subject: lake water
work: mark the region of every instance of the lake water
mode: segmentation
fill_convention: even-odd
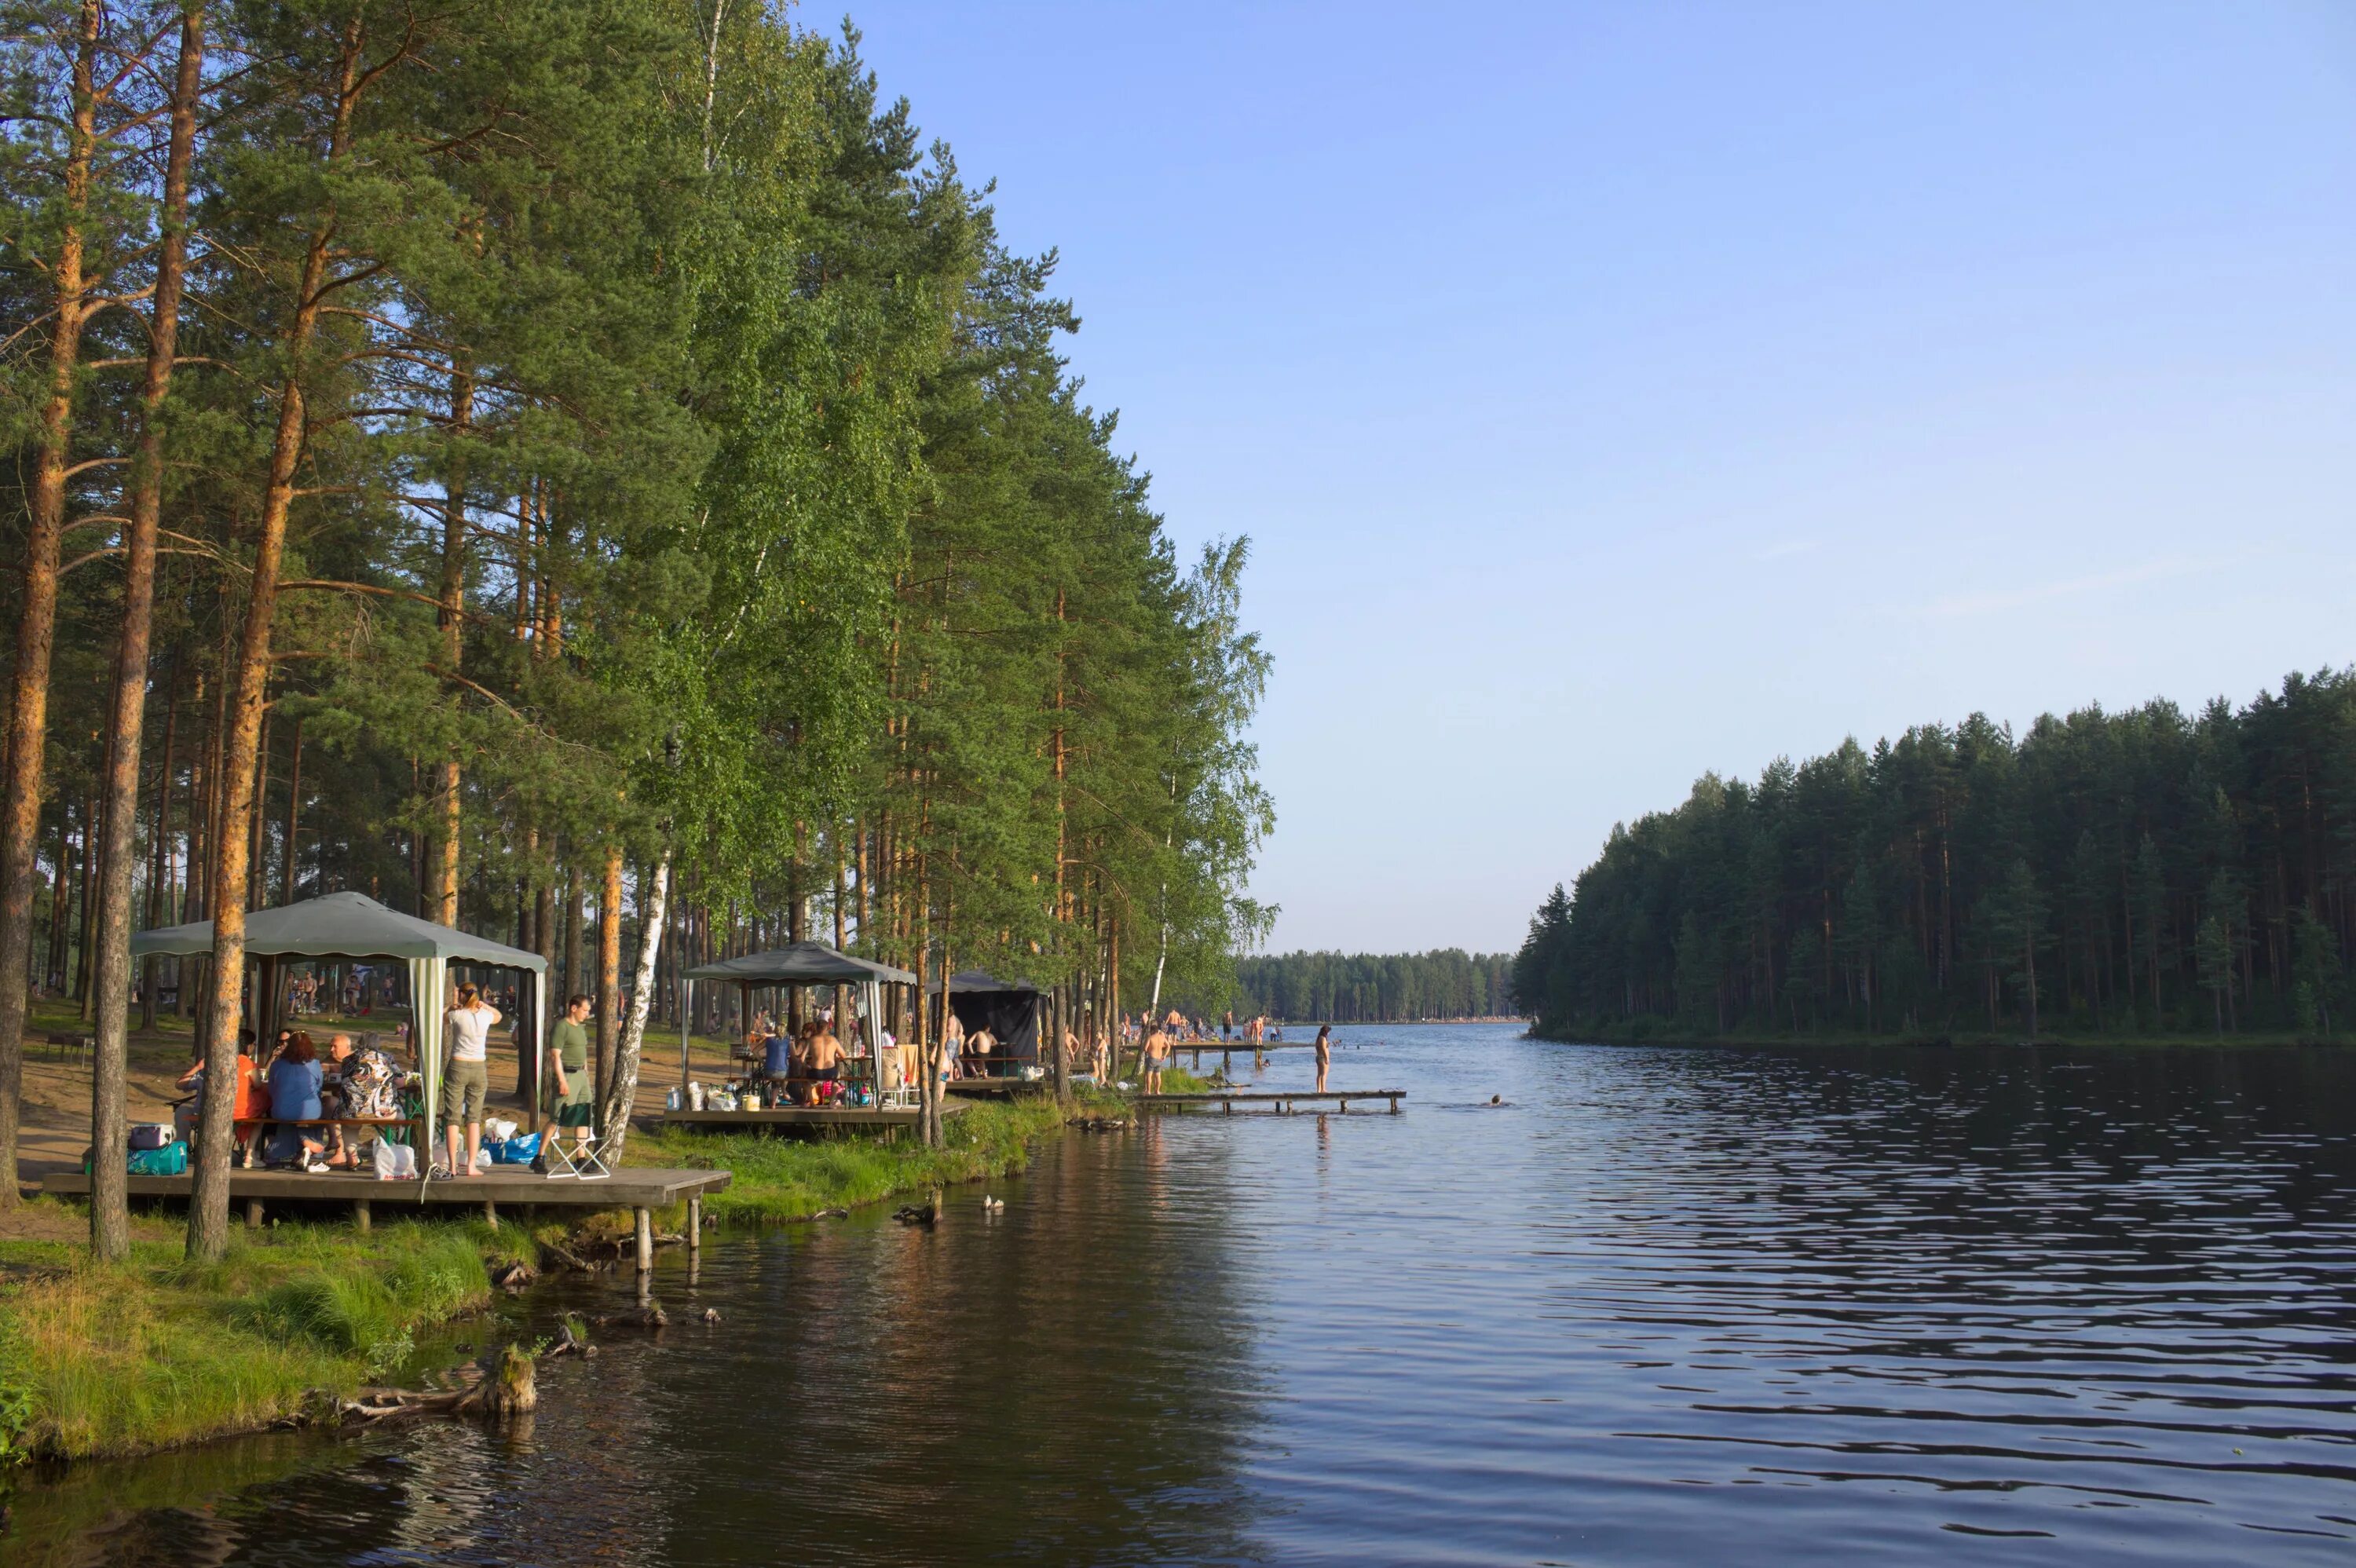
[[[665,1253],[656,1288],[676,1320],[659,1339],[610,1335],[599,1358],[545,1370],[541,1413],[521,1430],[430,1423],[352,1437],[260,1437],[22,1490],[0,1557],[46,1564],[975,1563],[2356,1563],[2356,1054],[2306,1051],[1948,1050],[1725,1051],[1548,1046],[1501,1026],[1343,1029],[1334,1084],[1409,1090],[1405,1115],[1161,1119],[1131,1133],[1066,1137],[988,1214],[969,1188],[929,1232],[872,1214],[712,1242],[692,1280],[683,1253]],[[626,1275],[530,1297],[526,1328],[569,1303],[626,1304]],[[1308,1052],[1275,1052],[1262,1084],[1304,1085]]]

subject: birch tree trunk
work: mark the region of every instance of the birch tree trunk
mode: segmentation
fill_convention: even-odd
[[[654,871],[650,888],[641,880],[641,946],[637,959],[628,1017],[621,1032],[610,1086],[600,1116],[605,1158],[616,1168],[621,1162],[638,1082],[644,1036],[654,991],[654,981],[662,942],[673,852],[666,847]]]

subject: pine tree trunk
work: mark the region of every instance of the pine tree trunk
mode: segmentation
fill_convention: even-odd
[[[206,1072],[187,1238],[187,1254],[198,1261],[217,1261],[227,1249],[237,1033],[245,964],[246,902],[250,888],[250,815],[259,768],[259,743],[271,659],[279,571],[297,468],[308,426],[302,375],[322,303],[336,226],[332,210],[311,235],[285,344],[289,357],[257,538],[226,743],[214,886],[213,994],[209,999]],[[351,115],[359,89],[362,19],[356,15],[347,26],[327,162],[339,162],[349,143]]]
[[[83,332],[91,311],[83,256],[96,143],[96,66],[100,47],[102,8],[96,0],[86,0],[79,6],[65,181],[66,220],[51,272],[54,303],[47,369],[30,485],[10,713],[5,791],[0,791],[0,1211],[18,1203],[16,1168],[25,1025],[28,1000],[24,978],[30,951],[49,689],[76,379]]]
[[[124,544],[125,572],[114,688],[98,921],[97,1023],[92,1093],[93,1175],[91,1221],[92,1252],[102,1260],[120,1260],[129,1253],[126,1167],[116,1153],[126,1147],[127,1012],[134,835],[149,659],[163,465],[161,417],[177,351],[177,315],[184,282],[186,214],[203,48],[203,6],[192,4],[183,15],[178,64],[172,102],[160,251],[141,402],[141,424],[132,480],[133,502]],[[142,1007],[151,1022],[154,1009],[152,961]],[[168,772],[170,724],[167,719],[165,757]]]
[[[623,857],[617,845],[607,848],[601,889],[597,950],[598,1021],[596,1091],[601,1104],[610,1095],[614,1081],[615,1056],[618,1047],[620,993],[622,874]]]
[[[288,774],[288,794],[284,819],[282,903],[290,904],[295,901],[299,886],[297,852],[302,751],[302,721],[298,717],[293,728]]]

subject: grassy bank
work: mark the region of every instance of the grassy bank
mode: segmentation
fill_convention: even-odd
[[[800,1140],[759,1132],[724,1136],[674,1128],[632,1132],[625,1164],[636,1166],[728,1169],[734,1177],[728,1188],[705,1199],[706,1211],[724,1223],[776,1223],[1022,1169],[1040,1140],[1059,1131],[1064,1115],[1050,1096],[1010,1102],[978,1102],[946,1121],[946,1147],[930,1150],[910,1138],[888,1143],[853,1134]]]
[[[533,1258],[533,1243],[518,1226],[493,1232],[479,1222],[423,1221],[383,1225],[367,1235],[341,1225],[284,1224],[233,1236],[230,1253],[215,1265],[185,1262],[177,1225],[149,1221],[124,1264],[93,1265],[80,1244],[58,1240],[0,1239],[0,1457],[79,1457],[132,1453],[255,1428],[299,1412],[311,1390],[347,1392],[391,1371],[409,1356],[415,1333],[488,1303],[487,1262]],[[38,1200],[34,1209],[67,1209],[55,1200]]]
[[[80,1202],[40,1198],[9,1216],[0,1240],[0,1464],[29,1457],[70,1459],[139,1453],[256,1429],[300,1413],[316,1391],[348,1392],[399,1368],[423,1332],[489,1303],[488,1266],[511,1260],[536,1263],[539,1247],[522,1227],[450,1220],[383,1223],[366,1234],[342,1223],[291,1223],[233,1232],[230,1254],[217,1265],[187,1264],[178,1219],[137,1217],[133,1258],[119,1266],[92,1265],[85,1255],[86,1211]],[[845,1136],[801,1142],[764,1135],[720,1136],[662,1129],[633,1132],[627,1164],[730,1169],[735,1179],[706,1203],[724,1222],[774,1223],[1003,1174],[1023,1167],[1041,1140],[1060,1131],[1063,1115],[1051,1098],[976,1104],[948,1121],[946,1148]]]

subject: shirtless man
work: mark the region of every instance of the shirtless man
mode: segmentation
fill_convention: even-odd
[[[824,1022],[815,1024],[807,1047],[807,1061],[811,1078],[819,1085],[830,1084],[838,1082],[846,1052],[839,1040]],[[821,1088],[817,1090],[814,1098],[822,1100],[828,1092]]]
[[[1147,1035],[1143,1046],[1143,1093],[1162,1093],[1162,1076],[1163,1066],[1170,1051],[1170,1037],[1162,1028],[1156,1027]]]

